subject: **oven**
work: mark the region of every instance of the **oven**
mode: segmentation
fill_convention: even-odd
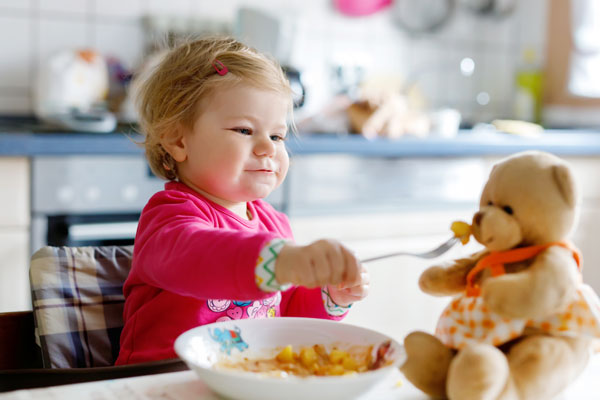
[[[44,245],[61,246],[114,245],[133,244],[140,213],[149,198],[164,187],[164,181],[154,176],[150,170],[142,154],[137,155],[34,157],[32,161],[32,195],[31,252],[35,251]]]

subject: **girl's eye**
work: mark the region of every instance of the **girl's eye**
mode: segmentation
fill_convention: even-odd
[[[513,213],[513,209],[509,206],[506,206],[502,207],[503,211],[510,215],[514,214]]]
[[[282,135],[271,135],[271,140],[274,141],[284,141],[286,140],[286,136]]]
[[[251,135],[252,133],[251,129],[245,128],[234,128],[233,130],[243,135]]]

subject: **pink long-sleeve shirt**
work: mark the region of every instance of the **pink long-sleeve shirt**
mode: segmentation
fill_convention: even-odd
[[[177,357],[173,348],[174,340],[182,333],[194,327],[226,319],[260,318],[272,316],[297,316],[332,319],[341,319],[326,312],[319,288],[294,287],[283,292],[264,292],[258,288],[255,279],[255,269],[260,250],[274,238],[293,239],[292,232],[287,217],[262,200],[247,203],[253,219],[247,220],[207,199],[182,183],[170,182],[165,185],[165,190],[155,194],[145,207],[140,218],[136,237],[131,271],[124,285],[125,304],[124,313],[124,327],[121,335],[120,350],[116,365],[136,363]]]

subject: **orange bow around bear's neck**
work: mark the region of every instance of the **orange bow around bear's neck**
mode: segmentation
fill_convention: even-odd
[[[505,274],[504,264],[527,260],[534,257],[544,250],[551,246],[560,246],[570,250],[577,264],[578,268],[581,268],[581,257],[579,251],[570,243],[562,241],[557,241],[544,244],[518,248],[504,251],[493,252],[479,260],[473,269],[468,273],[467,278],[466,295],[469,297],[475,297],[480,295],[481,290],[480,285],[474,282],[478,273],[486,268],[490,268],[491,276],[499,276]]]

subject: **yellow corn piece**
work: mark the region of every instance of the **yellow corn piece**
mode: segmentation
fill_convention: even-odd
[[[465,222],[461,221],[454,221],[451,225],[451,229],[456,237],[460,239],[462,244],[464,245],[468,243],[470,238],[471,233],[471,225]]]
[[[329,359],[331,363],[336,364],[340,364],[342,363],[344,358],[348,357],[348,353],[337,349],[332,349],[329,355]]]
[[[338,364],[331,366],[327,372],[328,375],[342,375],[346,372],[343,366],[341,365],[336,365]]]
[[[277,354],[276,359],[281,362],[288,363],[290,363],[294,361],[295,356],[291,345],[288,345],[285,347]]]
[[[318,356],[314,348],[312,347],[304,347],[300,350],[299,357],[301,362],[305,367],[309,367],[315,363],[317,362]]]
[[[358,364],[353,357],[349,356],[348,356],[343,359],[342,364],[345,370],[350,371],[356,371],[358,368]]]
[[[315,375],[321,375],[322,373],[323,368],[316,362],[314,363],[308,367],[312,374]]]

